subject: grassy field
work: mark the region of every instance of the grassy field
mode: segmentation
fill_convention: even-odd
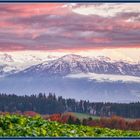
[[[82,113],[70,112],[71,114],[78,118],[82,120],[83,119],[88,119],[90,117],[93,119],[100,119],[102,117],[98,116],[95,116],[91,114]],[[139,119],[126,118],[124,119],[128,121],[134,121]],[[108,116],[108,118],[109,118],[109,117]]]
[[[100,117],[98,116],[96,116],[89,114],[82,113],[70,112],[71,114],[78,118],[82,120],[83,119],[88,119],[90,117],[93,119],[100,119]]]
[[[49,121],[42,119],[40,116],[30,117],[18,115],[7,115],[3,116],[0,116],[0,135],[1,137],[12,136],[20,137],[23,136],[30,136],[35,137],[39,136],[48,137],[129,137],[133,136],[132,137],[136,136],[140,138],[140,131],[132,131],[118,130],[105,128],[91,127],[88,126],[78,125],[62,124],[57,122]]]

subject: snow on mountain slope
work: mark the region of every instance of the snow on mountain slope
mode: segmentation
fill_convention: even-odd
[[[91,73],[104,74],[123,75],[140,76],[140,64],[131,64],[123,62],[110,62],[94,58],[83,57],[79,55],[75,55],[71,54],[72,55],[66,55],[62,57],[55,60],[50,61],[46,61],[40,64],[32,66],[27,69],[26,69],[20,73],[28,74],[28,73],[41,75],[46,74],[53,74],[64,75],[62,76],[74,73]]]
[[[51,60],[58,58],[58,57],[50,55],[45,55],[39,56],[41,55],[37,56],[33,54],[25,54],[27,53],[20,55],[21,54],[17,55],[5,53],[0,53],[0,63],[3,64],[12,64],[16,63],[14,64],[18,63],[21,64],[19,63],[23,64],[27,63],[27,65],[31,63],[40,63],[44,61]]]
[[[0,70],[0,74],[1,76],[5,75],[10,74],[21,71],[33,65],[36,65],[44,61],[48,61],[51,60],[56,59],[56,56],[46,55],[48,56],[36,56],[32,54],[28,54],[16,55],[5,53],[0,53],[0,66],[1,64]]]
[[[131,64],[126,62],[118,61],[113,61],[109,58],[104,56],[92,57],[86,57],[78,55],[72,54],[65,55],[61,57],[47,54],[48,55],[36,55],[32,54],[12,55],[4,53],[0,53],[0,64],[4,66],[4,68],[1,68],[1,72],[0,76],[3,73],[7,73],[7,72],[11,74],[17,72],[23,73],[26,74],[31,73],[35,74],[36,73],[40,75],[47,74],[54,74],[65,75],[73,73],[91,73],[106,74],[123,75],[140,76],[140,64]]]
[[[76,99],[84,99],[93,101],[114,102],[119,102],[123,100],[123,102],[140,101],[140,64],[130,64],[126,62],[118,61],[113,61],[107,58],[102,57],[98,58],[94,58],[84,57],[79,55],[75,55],[71,54],[72,55],[66,55],[59,58],[52,59],[47,59],[46,61],[40,60],[38,64],[33,63],[34,58],[31,62],[28,57],[28,63],[26,59],[27,64],[31,63],[31,66],[25,69],[15,73],[11,73],[11,74],[0,79],[0,93],[13,93],[21,95],[30,94],[35,94],[40,92],[44,93],[45,92],[47,93],[52,92],[62,96],[68,98],[72,97]],[[6,68],[5,65],[1,65],[0,70]],[[16,61],[15,63],[24,65]],[[0,73],[4,73],[2,70]],[[20,57],[23,58],[24,55]]]
[[[90,80],[96,80],[98,82],[114,82],[119,81],[125,83],[129,83],[133,82],[136,83],[140,83],[140,77],[132,76],[122,75],[118,75],[104,74],[88,73],[84,74],[86,73],[80,73],[76,74],[70,74],[64,77],[67,78],[72,78],[77,79],[86,78]]]
[[[11,74],[18,72],[17,67],[15,66],[10,66],[6,64],[4,65],[0,65],[0,77],[1,77]]]
[[[7,63],[12,62],[10,63],[14,62],[14,61],[11,55],[10,55],[6,53],[2,54],[0,54],[0,62]]]

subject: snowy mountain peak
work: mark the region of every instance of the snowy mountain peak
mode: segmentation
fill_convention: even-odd
[[[67,61],[71,62],[72,61],[80,61],[86,58],[87,57],[83,57],[79,55],[71,54],[67,54],[69,55],[66,55],[60,58],[59,60]]]
[[[108,62],[112,60],[108,57],[102,56],[98,56],[97,59],[101,61],[107,61]]]
[[[37,65],[32,66],[27,69],[26,69],[20,74],[24,73],[28,74],[29,72],[32,76],[33,72],[34,74],[43,75],[45,74],[50,75],[56,74],[61,75],[73,74],[78,73],[88,73],[107,74],[125,75],[140,76],[140,67],[138,64],[134,65],[128,63],[116,62],[108,62],[109,59],[107,58],[106,62],[105,60],[106,58],[103,60],[96,59],[92,59],[87,57],[83,57],[79,55],[75,55],[71,54],[72,55],[66,55],[60,58],[54,60],[48,61],[46,61]]]
[[[11,55],[10,55],[6,53],[2,54],[0,56],[0,61],[10,62],[14,62],[14,61]]]

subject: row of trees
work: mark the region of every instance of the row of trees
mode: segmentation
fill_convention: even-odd
[[[71,124],[78,124],[78,125],[80,124],[90,126],[95,126],[103,128],[119,129],[122,130],[131,130],[140,131],[140,120],[133,120],[135,121],[126,120],[122,117],[117,116],[113,116],[108,118],[104,117],[102,117],[99,119],[94,119],[90,118],[81,120],[77,118],[74,116],[70,116],[66,118],[68,119],[67,120],[65,119],[66,121],[64,122]],[[63,116],[62,118],[64,118]],[[51,116],[50,117],[51,119]]]
[[[140,114],[139,107],[140,109],[140,104],[139,102],[135,103],[128,103],[130,104],[122,103],[92,103],[88,101],[82,101],[84,100],[78,101],[77,101],[74,99],[64,99],[62,96],[56,97],[55,94],[51,94],[51,93],[47,96],[44,94],[41,93],[37,95],[26,96],[28,95],[23,96],[11,95],[4,94],[0,94],[0,111],[5,112],[14,112],[19,111],[23,112],[28,111],[33,111],[42,114],[52,114],[56,113],[73,112],[85,113],[92,114],[98,116],[110,116],[115,115],[130,118],[140,118]]]
[[[106,117],[102,117],[97,119],[93,119],[90,117],[86,119],[80,119],[74,116],[74,115],[70,113],[66,113],[64,114],[56,114],[45,116],[44,115],[44,119],[53,121],[57,121],[62,123],[75,124],[80,125],[95,126],[103,128],[119,129],[122,130],[134,130],[139,131],[140,129],[140,120],[132,120],[134,121],[127,120],[122,117],[116,116],[112,116],[108,118]]]

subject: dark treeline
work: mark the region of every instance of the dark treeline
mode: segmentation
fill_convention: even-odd
[[[92,103],[88,101],[82,101],[84,100],[79,101],[79,102],[74,99],[64,99],[62,96],[56,97],[55,94],[51,94],[51,93],[47,96],[44,94],[41,93],[37,95],[26,96],[28,95],[23,96],[11,95],[4,94],[0,94],[0,111],[5,112],[13,112],[22,111],[20,112],[28,111],[32,111],[37,112],[41,114],[52,114],[56,113],[73,112],[85,113],[92,114],[98,116],[110,116],[115,115],[124,117],[129,118],[140,118],[140,113],[139,108],[140,110],[140,104],[139,102],[135,103],[128,103],[130,104],[122,103]]]

